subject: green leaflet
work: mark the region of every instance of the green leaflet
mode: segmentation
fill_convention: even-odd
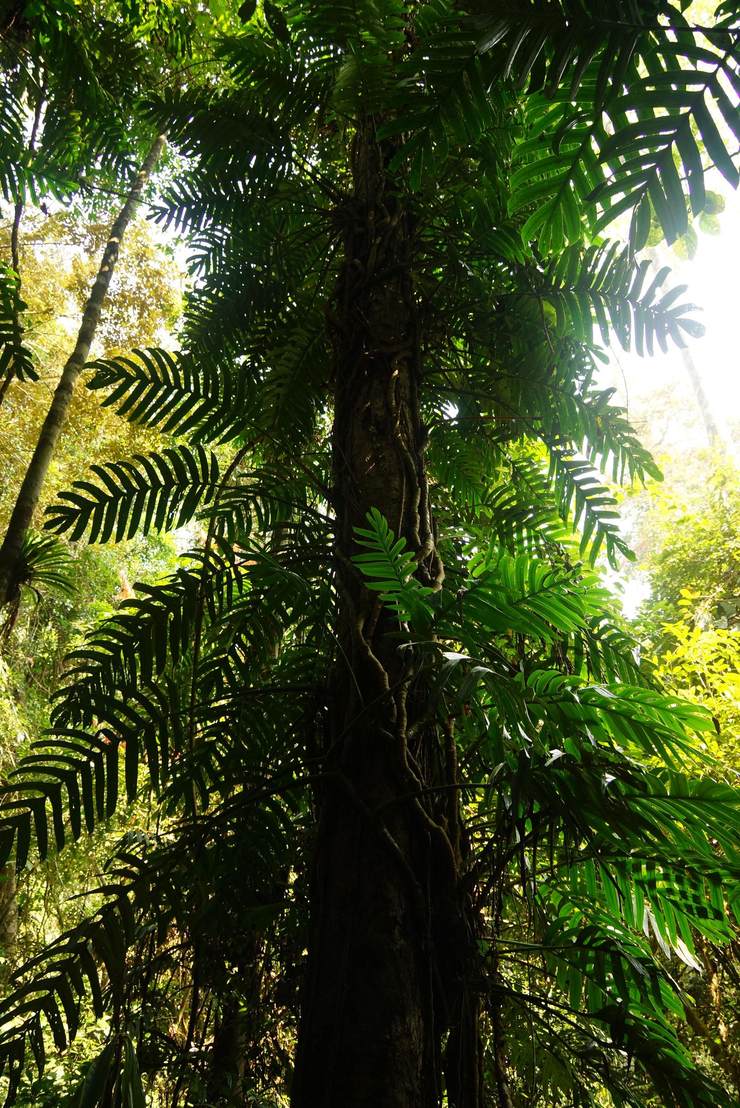
[[[406,542],[403,537],[396,539],[386,520],[376,508],[371,508],[367,514],[368,528],[355,528],[356,542],[368,552],[354,555],[351,560],[360,570],[369,589],[380,594],[380,599],[401,621],[418,622],[431,620],[433,613],[432,609],[426,598],[434,593],[430,587],[424,586],[413,575],[416,569],[416,560],[413,552],[406,549]]]
[[[20,380],[36,381],[38,377],[31,351],[23,341],[22,317],[27,306],[20,298],[18,290],[19,282],[9,267],[0,266],[0,382],[9,374]]]

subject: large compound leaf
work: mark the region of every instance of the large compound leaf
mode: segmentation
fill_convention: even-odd
[[[71,490],[60,494],[58,502],[47,509],[46,529],[61,534],[69,532],[72,540],[80,539],[87,531],[88,542],[120,541],[139,533],[146,535],[152,530],[163,531],[182,526],[194,516],[199,507],[212,501],[219,491],[220,477],[217,458],[198,445],[169,449],[146,456],[136,454],[131,460],[91,465],[91,471],[98,483],[87,480],[73,482]]]

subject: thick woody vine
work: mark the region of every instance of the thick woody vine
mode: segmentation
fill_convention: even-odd
[[[336,945],[351,942],[346,933],[367,926],[347,903],[340,923],[322,920],[322,912],[343,899],[330,892],[321,895],[321,884],[337,885],[340,868],[365,865],[376,848],[382,881],[397,882],[400,891],[387,893],[399,912],[408,911],[407,929],[415,932],[423,959],[409,988],[416,988],[424,1026],[419,1030],[418,1065],[425,1087],[425,1106],[440,1103],[443,1071],[452,1108],[476,1108],[481,1102],[481,1059],[477,995],[473,984],[480,927],[464,884],[466,842],[459,807],[459,785],[452,720],[437,725],[431,678],[420,654],[399,636],[399,620],[365,584],[352,559],[358,548],[354,529],[364,526],[369,508],[377,508],[415,556],[419,581],[437,592],[443,586],[444,570],[437,546],[424,453],[428,436],[420,415],[422,333],[413,276],[418,243],[414,217],[402,185],[389,171],[393,147],[377,140],[372,120],[359,127],[352,150],[353,192],[337,214],[343,233],[344,260],[330,317],[334,358],[333,497],[336,516],[336,572],[340,604],[337,660],[330,695],[330,722],[325,765],[334,784],[320,799],[321,825],[313,906],[314,948],[321,950],[324,926]],[[345,1038],[335,1051],[330,1082],[341,1084],[342,1056],[352,1052]],[[337,844],[355,834],[357,844],[351,857]],[[335,1005],[345,1005],[349,986],[338,983]],[[331,972],[319,958],[308,978],[308,994],[313,974]],[[396,1108],[406,1104],[398,1076]],[[360,830],[348,832],[353,810]],[[298,1058],[298,1106],[303,1062]],[[371,947],[376,936],[369,934],[362,940]]]

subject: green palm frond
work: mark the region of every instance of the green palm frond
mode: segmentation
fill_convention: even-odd
[[[645,482],[648,477],[658,480],[662,479],[661,472],[648,450],[641,444],[634,429],[626,417],[626,410],[611,403],[615,390],[610,388],[601,390],[592,389],[584,393],[569,394],[559,391],[555,392],[553,407],[555,419],[549,427],[550,441],[557,441],[562,428],[566,428],[570,439],[592,464],[611,475],[613,482],[621,484],[628,480]]]
[[[514,555],[517,551],[547,553],[562,547],[575,546],[576,534],[563,520],[541,467],[534,462],[517,459],[513,472],[512,484],[502,482],[494,485],[485,499],[481,515],[482,521],[489,522],[498,542]]]
[[[101,707],[97,699],[132,690],[164,672],[168,664],[177,664],[187,652],[201,608],[213,620],[231,608],[245,584],[246,564],[229,545],[215,542],[208,552],[193,552],[191,565],[180,569],[162,584],[153,586],[139,585],[138,596],[123,603],[116,614],[93,630],[83,646],[68,656],[69,667],[56,699],[53,717],[54,725],[81,724],[88,726]]]
[[[679,347],[685,346],[684,333],[694,338],[701,337],[705,329],[688,314],[695,310],[693,305],[677,302],[687,286],[680,286],[658,293],[671,272],[668,267],[661,268],[651,279],[649,261],[635,264],[628,249],[620,250],[618,242],[591,247],[583,254],[578,246],[566,248],[558,258],[552,260],[540,278],[533,277],[535,293],[555,309],[559,328],[571,323],[577,340],[591,344],[594,338],[594,321],[598,327],[605,346],[613,333],[624,349],[629,350],[633,345],[639,355],[653,353],[655,340],[665,353],[669,338]]]
[[[37,380],[38,376],[32,353],[23,341],[23,336],[20,322],[27,305],[20,299],[18,288],[18,280],[8,268],[0,266],[0,379],[5,378],[9,373],[21,380]]]
[[[593,680],[600,681],[617,680],[625,684],[652,686],[651,667],[641,660],[638,641],[611,617],[600,613],[590,619],[586,630],[573,635],[570,648],[566,648],[566,656],[571,655],[574,672],[579,673],[585,670]]]
[[[283,679],[301,695],[317,681],[316,668],[326,664],[315,644],[294,659],[288,653],[283,674],[266,681],[264,667],[272,659],[272,646],[302,612],[299,624],[317,620],[316,604],[326,619],[327,599],[324,591],[310,586],[299,574],[255,548],[238,561],[227,546],[225,557],[215,550],[159,587],[138,587],[139,597],[124,604],[116,615],[97,628],[82,647],[69,654],[68,669],[53,710],[53,727],[45,738],[35,741],[10,776],[0,808],[4,857],[15,848],[16,865],[25,866],[33,841],[43,859],[50,849],[50,828],[57,850],[65,845],[67,828],[74,839],[111,816],[118,806],[121,771],[126,798],[133,801],[140,787],[140,766],[146,763],[146,781],[157,792],[163,789],[172,805],[192,807],[194,781],[203,807],[212,791],[230,791],[224,768],[231,760],[236,775],[249,742],[253,761],[261,749],[274,757],[288,726],[293,701],[279,697],[280,713],[272,723],[260,714]],[[196,623],[203,627],[203,643],[195,675],[189,649]],[[182,678],[197,679],[198,705],[193,715],[190,685]],[[256,716],[247,710],[252,702]]]
[[[736,60],[731,59],[731,41],[700,44],[688,30],[678,34],[675,41],[663,41],[647,59],[648,74],[637,97],[628,93],[609,102],[609,113],[615,132],[604,144],[601,154],[610,169],[610,178],[596,190],[595,199],[606,209],[597,226],[602,227],[619,213],[649,202],[661,225],[669,243],[688,230],[688,205],[695,216],[706,208],[705,160],[716,168],[734,189],[740,178],[735,153],[740,130],[736,99],[740,83]],[[719,128],[729,128],[732,133],[728,141]],[[640,114],[638,120],[630,123],[630,113]]]
[[[556,448],[550,454],[549,472],[531,459],[516,457],[511,460],[511,470],[515,489],[495,490],[490,509],[501,521],[498,525],[503,539],[521,532],[548,538],[550,542],[562,542],[572,538],[576,540],[579,553],[594,565],[603,546],[610,564],[615,565],[618,554],[631,559],[633,554],[619,532],[617,502],[613,493],[605,486],[599,473],[590,462]]]
[[[0,1003],[0,1071],[7,1081],[5,1104],[13,1104],[23,1073],[33,1066],[40,1076],[47,1064],[45,1034],[48,1028],[55,1049],[64,1050],[79,1034],[87,1008],[98,1018],[121,1006],[127,996],[140,996],[147,985],[130,954],[139,950],[153,932],[163,937],[173,922],[183,931],[198,929],[202,897],[197,878],[216,869],[224,870],[229,881],[240,885],[241,929],[248,930],[250,913],[256,924],[273,917],[287,905],[273,903],[279,868],[284,862],[285,811],[279,784],[232,800],[215,811],[208,827],[197,823],[184,824],[177,835],[164,836],[159,840],[133,835],[125,836],[109,863],[101,886],[90,893],[103,896],[103,905],[19,967],[13,975],[13,993]],[[99,1071],[115,1063],[104,1049]],[[236,832],[238,827],[250,829],[245,842]],[[229,905],[222,901],[219,911],[228,917]]]
[[[70,596],[75,592],[71,558],[67,549],[53,537],[39,535],[29,532],[24,539],[18,569],[17,584],[21,589],[26,588],[38,593],[39,588],[45,588],[63,595]]]
[[[188,49],[190,14],[182,10],[170,23],[180,27],[179,36],[164,32],[157,16],[141,21],[127,5],[114,20],[87,3],[83,9],[68,0],[56,0],[35,8],[24,8],[22,18],[12,11],[2,45],[4,70],[7,74],[0,103],[0,188],[8,201],[37,204],[49,196],[66,202],[82,188],[98,187],[103,180],[108,187],[128,178],[140,159],[141,147],[152,139],[142,134],[147,128],[140,109],[140,96],[150,77],[149,58],[141,48],[143,35],[158,52],[163,68],[177,63],[178,51]],[[40,121],[33,150],[28,143],[27,114],[39,106]]]
[[[5,618],[0,624],[0,642],[11,634],[16,623],[25,596],[30,593],[36,602],[40,601],[45,593],[67,597],[74,596],[76,589],[73,573],[73,564],[68,549],[53,537],[40,535],[30,530],[24,534],[19,554],[8,583],[8,603]]]
[[[604,1025],[620,1044],[649,1066],[657,1059],[656,1071],[660,1073],[664,1093],[676,1103],[689,1106],[709,1105],[716,1096],[720,1105],[731,1103],[718,1086],[694,1072],[690,1056],[666,1018],[668,1012],[677,1020],[683,1017],[683,1008],[677,986],[654,960],[647,941],[624,928],[615,927],[608,913],[594,913],[587,901],[555,894],[552,899],[551,914],[544,928],[542,949],[547,975],[567,1002],[568,1010],[581,1016],[585,1024],[597,1028]]]
[[[705,45],[673,8],[670,19],[680,27],[674,40],[655,24],[639,45],[638,53],[649,66],[648,80],[635,81],[633,72],[626,92],[622,83],[634,62],[635,38],[621,62],[607,50],[600,66],[595,59],[575,93],[562,88],[551,98],[544,93],[530,97],[526,108],[528,138],[516,149],[519,167],[512,180],[511,212],[530,211],[522,233],[525,240],[538,239],[541,250],[554,252],[580,239],[582,219],[589,220],[594,229],[601,230],[623,212],[635,210],[630,238],[634,250],[645,246],[652,209],[670,243],[687,229],[687,203],[695,215],[705,207],[705,158],[701,148],[734,188],[739,178],[733,150],[720,128],[740,129],[729,88],[737,85],[737,73],[731,50],[731,38]],[[591,210],[595,200],[603,210],[597,219]],[[593,50],[583,52],[587,62]]]
[[[176,355],[161,349],[149,349],[89,363],[94,372],[86,386],[94,391],[107,390],[101,405],[114,406],[118,414],[139,425],[159,428],[163,433],[189,437],[190,442],[225,442],[235,438],[244,427],[247,415],[254,405],[256,382],[243,366],[238,369],[228,362],[212,366],[205,358],[197,362],[185,355]]]
[[[147,456],[135,454],[132,459],[91,466],[91,473],[99,480],[97,484],[87,480],[73,482],[72,490],[60,494],[58,503],[47,509],[46,529],[59,534],[69,532],[72,540],[80,539],[87,531],[89,542],[120,541],[137,533],[147,534],[150,530],[163,531],[182,526],[191,519],[202,504],[207,504],[218,494],[220,478],[216,455],[206,453],[200,445],[189,447],[170,448]]]
[[[171,804],[192,807],[194,782],[204,807],[210,793],[231,790],[223,775],[229,759],[237,765],[251,742],[251,760],[258,761],[258,750],[269,751],[273,759],[292,710],[284,696],[276,700],[281,712],[272,723],[260,715],[282,678],[265,681],[264,668],[273,648],[308,597],[307,582],[255,549],[240,563],[212,552],[199,569],[181,570],[168,583],[154,588],[139,586],[140,595],[90,635],[85,645],[69,655],[65,686],[60,689],[53,712],[53,727],[43,739],[34,741],[8,778],[0,805],[0,832],[4,860],[14,851],[17,868],[26,866],[32,843],[43,860],[52,846],[63,849],[68,831],[73,841],[113,814],[119,804],[120,773],[128,802],[138,795],[141,765],[146,764],[148,784],[157,792],[165,790]],[[287,656],[284,679],[300,693],[316,681],[317,650],[313,646],[296,671]],[[204,639],[196,676],[189,648],[196,623],[204,627]],[[198,680],[198,708],[193,716],[189,684],[182,685],[182,674]],[[263,605],[268,595],[272,604],[269,613]],[[243,732],[247,717],[251,720],[249,733]],[[247,711],[251,699],[257,715]],[[314,601],[326,602],[320,591]]]
[[[102,406],[115,406],[118,413],[136,424],[156,428],[165,433],[186,437],[194,444],[233,441],[247,428],[261,423],[268,437],[286,433],[305,439],[310,435],[317,413],[316,385],[320,388],[326,377],[326,342],[321,319],[296,312],[284,320],[279,340],[259,357],[242,356],[237,365],[229,359],[212,359],[207,352],[173,354],[157,348],[90,363],[94,373],[87,385],[91,390],[107,390]],[[201,333],[215,324],[209,308],[201,299],[197,324],[192,316],[190,322]],[[238,331],[249,326],[249,318],[235,321]],[[222,303],[214,308],[222,314]]]
[[[125,778],[125,793],[129,803],[137,796],[140,764],[145,753],[150,780],[156,788],[167,773],[169,731],[161,700],[153,689],[105,703],[105,722],[95,730],[85,731],[73,727],[51,729],[46,737],[32,743],[29,753],[23,756],[3,787],[0,803],[0,830],[3,865],[12,857],[17,870],[25,869],[33,852],[43,862],[52,850],[59,851],[112,816],[119,804],[119,778],[123,767]]]
[[[525,0],[515,0],[493,14],[479,10],[479,5],[474,3],[472,22],[479,35],[478,48],[483,52],[496,51],[498,63],[505,77],[514,77],[519,85],[527,84],[531,92],[544,86],[550,93],[562,85],[575,94],[592,59],[598,58],[598,102],[603,100],[611,84],[619,84],[625,77],[636,48],[645,35],[656,28],[659,9],[655,4],[630,3],[619,0],[615,3],[601,2],[590,4],[587,10],[571,0],[555,0],[541,4]]]
[[[525,681],[526,695],[531,696],[554,727],[559,728],[564,715],[571,713],[568,705],[578,703],[573,715],[589,727],[594,738],[627,750],[638,750],[645,756],[658,758],[667,765],[679,765],[687,758],[702,759],[696,735],[715,729],[710,716],[704,709],[689,702],[674,700],[652,689],[619,684],[614,682],[603,685],[581,686],[578,679],[552,670],[534,671]]]
[[[152,861],[141,858],[130,850],[123,851],[115,860],[114,878],[109,878],[100,891],[107,897],[102,906],[80,924],[66,932],[21,966],[13,976],[14,993],[0,1004],[0,1070],[7,1079],[6,1104],[13,1104],[30,1053],[38,1075],[42,1074],[46,1066],[45,1027],[49,1029],[55,1048],[63,1051],[78,1035],[86,1006],[90,1006],[95,1016],[102,1017],[112,1002],[121,1004],[128,974],[127,955],[139,939],[143,912],[161,928],[173,915],[173,905],[177,903],[176,867],[170,853]]]
[[[22,193],[24,184],[23,174],[24,152],[25,148],[23,106],[11,81],[6,81],[0,96],[0,190],[7,203]]]
[[[581,526],[580,551],[593,564],[603,544],[610,564],[617,566],[617,553],[633,561],[634,554],[619,533],[617,502],[615,497],[602,482],[598,473],[588,461],[554,452],[551,457],[550,470],[562,518],[567,520],[572,512],[574,526]]]
[[[514,557],[495,547],[483,554],[474,555],[469,564],[470,584],[461,599],[462,617],[466,624],[477,625],[489,633],[528,635],[546,642],[552,641],[558,633],[569,634],[586,626],[587,618],[603,608],[604,596],[595,578],[589,579],[574,569],[557,570],[545,561],[523,554]]]

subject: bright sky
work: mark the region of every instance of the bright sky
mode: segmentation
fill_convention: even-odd
[[[726,209],[720,216],[720,232],[717,236],[698,232],[698,249],[693,259],[684,261],[663,246],[661,256],[673,271],[664,288],[686,283],[689,287],[682,300],[695,304],[699,310],[695,316],[707,327],[704,338],[687,340],[716,424],[725,447],[733,450],[740,462],[740,230],[740,194],[725,195]],[[616,401],[626,406],[637,430],[654,452],[681,457],[708,446],[707,436],[696,405],[696,401],[681,354],[671,344],[668,353],[643,358],[617,350],[602,378],[603,384],[617,387]],[[627,562],[617,574],[607,573],[610,583],[621,591],[625,615],[633,617],[649,592],[646,577]],[[670,481],[670,460],[660,459]]]
[[[699,307],[696,317],[706,326],[706,335],[700,339],[687,339],[716,423],[726,444],[740,452],[740,243],[740,193],[725,195],[726,209],[719,217],[721,230],[717,236],[698,232],[698,248],[693,260],[683,260],[663,246],[661,256],[673,271],[664,288],[682,284],[689,286],[683,299]],[[696,408],[687,373],[680,354],[671,346],[667,355],[657,352],[653,358],[640,358],[617,350],[613,365],[605,373],[604,382],[618,387],[618,400],[627,406],[634,421],[657,446],[676,451],[706,446],[706,438],[696,418]],[[676,417],[679,398],[687,404],[687,423]],[[656,390],[663,394],[663,406]]]

